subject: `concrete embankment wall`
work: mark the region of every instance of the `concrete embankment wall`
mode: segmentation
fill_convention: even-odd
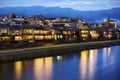
[[[67,44],[57,45],[45,47],[36,47],[23,49],[17,50],[0,51],[0,62],[10,61],[17,60],[22,60],[35,58],[49,56],[56,55],[65,54],[77,52],[81,50],[92,49],[105,47],[117,45],[120,45],[120,40],[113,40],[111,41],[105,41],[91,42],[77,43],[71,44]]]

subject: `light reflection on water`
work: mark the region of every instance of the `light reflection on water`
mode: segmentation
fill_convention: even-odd
[[[53,62],[51,61],[53,61],[52,58],[53,57],[46,57],[48,58],[44,58],[36,59],[34,61],[34,70],[35,80],[45,80],[46,77],[47,79],[47,80],[51,79],[52,65]]]
[[[20,61],[16,62],[15,61],[14,67],[15,71],[14,69],[15,73],[15,77],[14,75],[15,79],[16,80],[23,80],[21,79],[22,75],[22,62]]]
[[[4,63],[0,63],[0,80],[103,80],[120,80],[119,73],[120,75],[120,46],[116,46],[112,47],[109,47],[98,49],[87,50],[81,51],[77,53],[73,54],[67,54],[63,55],[40,58],[32,60],[21,61]]]
[[[93,76],[95,72],[94,72],[96,67],[97,59],[97,49],[93,49],[95,50],[89,50],[89,63],[88,61],[89,65],[89,71],[88,72],[89,76],[87,77],[91,78],[91,76]]]
[[[88,61],[87,63],[88,59],[88,50],[84,50],[86,51],[82,51],[80,54],[80,58],[81,56],[80,61],[80,71],[81,75],[80,79],[85,80],[87,73]]]

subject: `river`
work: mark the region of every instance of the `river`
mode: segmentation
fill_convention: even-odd
[[[60,55],[58,56],[54,56],[42,58],[39,58],[31,60],[17,61],[4,63],[0,63],[0,80],[120,80],[120,46],[110,46],[112,47],[108,47],[97,49],[85,50],[77,52],[78,53]]]

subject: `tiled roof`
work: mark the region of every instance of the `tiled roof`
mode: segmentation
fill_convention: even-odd
[[[9,26],[9,29],[12,30],[18,30],[22,29],[22,26]]]
[[[0,24],[0,28],[8,28],[8,25],[6,24]]]
[[[11,20],[13,21],[17,24],[24,24],[24,22],[17,20]]]
[[[53,24],[53,27],[64,27],[65,24]]]

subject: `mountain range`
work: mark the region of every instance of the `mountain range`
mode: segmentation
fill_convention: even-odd
[[[48,18],[62,17],[66,17],[75,18],[73,17],[78,16],[78,18],[92,21],[100,20],[106,18],[110,18],[120,20],[120,7],[110,9],[104,10],[99,10],[91,11],[93,10],[88,11],[84,11],[76,10],[69,8],[52,7],[34,6],[24,7],[23,7],[24,6],[20,7],[6,7],[0,8],[0,15],[4,16],[10,13],[18,14],[21,15],[26,16],[39,15],[41,14]]]

